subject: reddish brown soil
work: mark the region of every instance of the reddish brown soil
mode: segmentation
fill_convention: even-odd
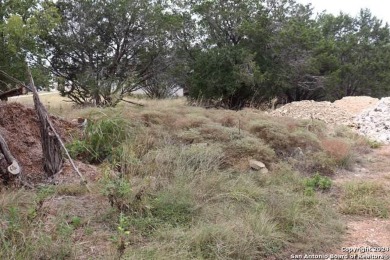
[[[35,183],[40,182],[47,178],[43,168],[43,159],[40,138],[39,122],[35,110],[30,108],[27,108],[20,104],[16,103],[0,103],[0,132],[8,144],[10,150],[19,163],[22,167],[22,175],[24,180],[30,183]],[[76,125],[56,117],[51,117],[52,121],[62,138],[69,139],[70,133],[76,129]],[[0,176],[0,185],[7,178],[7,176]],[[10,179],[11,183],[14,180]]]
[[[358,250],[350,255],[357,255],[360,257],[366,256],[372,258],[364,258],[367,259],[390,259],[390,219],[388,218],[383,219],[366,216],[346,216],[347,231],[340,246],[334,251],[338,254],[345,254],[345,249],[354,249]],[[338,184],[353,180],[362,181],[374,181],[382,183],[386,188],[390,183],[390,145],[384,145],[378,149],[374,149],[371,153],[367,154],[361,165],[356,167],[353,172],[341,172],[334,181]],[[365,252],[371,248],[372,252]]]

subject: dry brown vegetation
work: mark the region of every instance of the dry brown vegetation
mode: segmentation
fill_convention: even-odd
[[[66,110],[64,116],[68,118],[87,117],[89,122],[82,139],[75,139],[67,145],[75,157],[98,164],[100,174],[91,183],[92,192],[88,193],[82,186],[77,184],[43,185],[36,190],[2,191],[0,202],[1,247],[0,257],[8,259],[119,259],[265,259],[269,257],[284,259],[291,253],[325,252],[340,241],[344,229],[341,219],[341,213],[361,213],[361,209],[353,209],[347,192],[340,211],[332,205],[337,202],[329,189],[331,182],[325,175],[333,175],[338,168],[350,166],[357,148],[369,146],[351,133],[342,137],[328,131],[321,122],[268,117],[260,111],[251,109],[236,112],[187,106],[183,99],[160,101],[138,101],[146,104],[145,108],[122,103],[116,108],[104,109],[90,108]],[[250,169],[247,159],[255,159],[265,163],[270,172],[264,175]]]

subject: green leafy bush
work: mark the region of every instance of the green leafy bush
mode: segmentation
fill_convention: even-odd
[[[315,190],[327,190],[331,188],[332,182],[330,178],[325,176],[321,176],[320,174],[316,173],[313,177],[309,178],[307,178],[304,180],[305,190],[305,194],[307,195],[311,195],[313,194]]]

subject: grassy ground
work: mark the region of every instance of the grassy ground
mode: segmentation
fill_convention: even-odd
[[[72,113],[73,109],[73,106],[69,99],[65,97],[61,97],[59,93],[57,92],[40,92],[39,95],[40,95],[40,99],[43,105],[47,108],[50,113],[57,115],[65,116]],[[34,103],[33,98],[31,94],[27,95],[16,96],[9,99],[10,102],[16,102],[24,104],[25,106],[32,107],[34,106]]]
[[[36,190],[5,191],[0,194],[0,259],[238,259],[287,259],[291,253],[325,253],[339,242],[344,231],[341,214],[360,214],[363,210],[354,204],[361,205],[376,187],[352,184],[343,188],[333,186],[331,180],[338,168],[351,168],[357,158],[357,152],[368,147],[368,142],[346,131],[330,131],[319,121],[298,121],[287,118],[269,118],[260,111],[248,109],[238,112],[186,106],[184,99],[160,101],[140,101],[147,106],[139,107],[123,103],[116,108],[103,109],[91,108],[74,110],[67,104],[48,97],[49,110],[63,115],[67,118],[85,117],[90,120],[83,139],[67,144],[73,156],[99,166],[99,180],[91,184],[91,193],[78,185],[56,186],[44,185]],[[262,161],[269,170],[268,174],[249,169],[248,159]],[[379,205],[370,211],[381,216],[385,213]],[[367,191],[357,203],[353,197],[361,190]],[[340,208],[333,206],[341,196],[343,204]]]

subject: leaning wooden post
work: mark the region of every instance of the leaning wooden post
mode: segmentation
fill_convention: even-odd
[[[41,102],[38,95],[29,67],[28,71],[30,82],[30,87],[33,93],[34,104],[38,117],[40,125],[41,140],[44,162],[44,169],[46,173],[50,176],[52,176],[60,171],[62,167],[63,161],[62,151],[61,148],[61,144],[57,137],[53,131],[48,120],[48,113],[46,109]]]
[[[55,129],[49,117],[46,109],[40,101],[39,96],[35,87],[33,79],[29,67],[28,69],[28,75],[29,73],[31,91],[33,92],[34,104],[39,117],[42,143],[42,146],[44,158],[44,168],[47,173],[51,176],[59,172],[62,166],[63,161],[61,148],[63,148],[73,168],[80,178],[83,185],[90,191],[90,190],[85,179],[74,163],[61,138]]]

